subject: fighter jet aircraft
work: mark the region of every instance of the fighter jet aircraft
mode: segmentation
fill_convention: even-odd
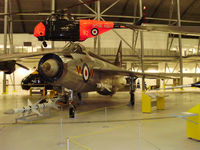
[[[54,86],[61,86],[68,89],[73,90],[72,95],[84,92],[96,91],[100,94],[105,95],[111,95],[115,94],[115,92],[123,90],[130,90],[130,101],[131,105],[134,105],[134,101],[135,81],[138,77],[153,78],[164,78],[162,76],[129,71],[121,68],[122,62],[122,44],[120,43],[114,64],[97,55],[88,50],[87,48],[82,45],[78,43],[72,43],[61,50],[51,51],[36,53],[16,55],[12,55],[8,58],[4,58],[0,57],[0,61],[8,61],[15,60],[20,58],[37,56],[40,55],[44,55],[40,60],[38,64],[38,70],[39,74],[43,80]]]

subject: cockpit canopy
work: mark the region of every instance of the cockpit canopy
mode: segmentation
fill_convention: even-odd
[[[86,46],[85,48],[82,44],[76,43],[70,43],[70,44],[65,46],[63,51],[65,56],[67,56],[74,53],[78,54],[82,54],[86,55],[87,51]]]

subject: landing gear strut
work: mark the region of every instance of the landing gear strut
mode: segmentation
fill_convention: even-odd
[[[132,77],[130,77],[130,101],[129,105],[134,106],[135,104],[135,92],[134,94],[135,90],[135,85],[134,87],[136,78]]]
[[[81,105],[82,103],[82,97],[81,93],[77,93],[78,100],[78,104]]]
[[[135,105],[135,96],[134,92],[132,93],[131,91],[130,96],[130,105],[133,106]]]
[[[73,96],[73,92],[74,91],[70,90],[69,103],[69,118],[75,118],[75,108],[74,101],[72,100],[74,100]]]

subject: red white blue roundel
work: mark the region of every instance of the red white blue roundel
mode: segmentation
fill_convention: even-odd
[[[87,82],[89,80],[90,74],[89,69],[87,64],[85,64],[87,63],[83,64],[82,74],[84,82]]]
[[[97,28],[93,28],[91,31],[91,34],[94,36],[98,35],[99,32]]]

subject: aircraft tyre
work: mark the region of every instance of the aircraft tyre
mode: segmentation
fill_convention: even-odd
[[[130,93],[130,102],[131,106],[134,106],[135,104],[135,97],[134,93]]]
[[[69,109],[69,117],[71,118],[75,118],[75,109],[72,105]]]

